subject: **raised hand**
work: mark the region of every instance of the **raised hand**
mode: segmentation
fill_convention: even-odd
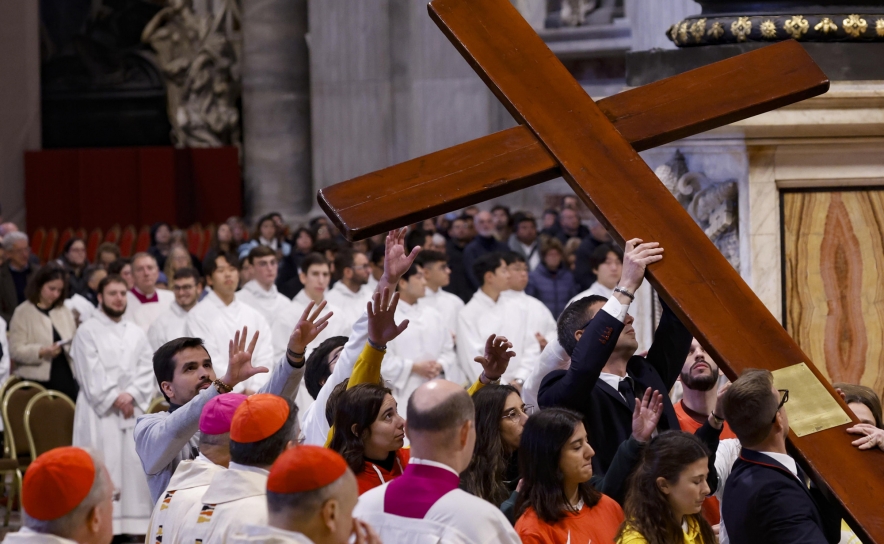
[[[658,391],[654,391],[650,388],[647,388],[640,402],[637,398],[632,418],[632,435],[638,442],[643,443],[647,442],[656,428],[662,415],[663,402],[662,401],[662,394]]]
[[[708,418],[710,423],[715,429],[719,429],[723,428],[725,415],[723,405],[724,407],[723,401],[725,394],[731,385],[731,383],[729,382],[718,390],[717,395],[715,408]]]
[[[385,279],[387,284],[395,288],[400,278],[412,265],[421,248],[418,246],[412,249],[410,253],[406,254],[404,242],[405,236],[407,229],[403,228],[392,231],[386,236],[385,243],[384,274],[381,279]],[[381,291],[383,287],[379,282],[378,291]]]
[[[619,285],[634,294],[641,284],[643,280],[647,266],[662,259],[663,248],[659,247],[659,243],[653,242],[644,243],[641,239],[635,238],[626,242],[621,277]]]
[[[303,354],[308,346],[329,324],[329,319],[333,316],[333,312],[330,312],[321,318],[317,318],[328,303],[323,300],[317,307],[312,300],[302,313],[290,337],[288,345],[288,349],[293,352],[299,354]]]
[[[243,327],[242,331],[237,331],[234,338],[229,341],[229,359],[227,373],[221,380],[227,386],[232,387],[257,374],[269,372],[269,369],[265,367],[253,367],[251,363],[252,356],[259,337],[259,331],[255,333],[250,343],[246,346],[248,332],[247,327]]]
[[[409,321],[405,320],[399,325],[395,324],[394,318],[399,299],[399,293],[394,293],[391,298],[389,287],[385,287],[382,292],[374,292],[372,301],[367,304],[368,324],[368,335],[370,342],[377,346],[386,346],[388,342],[396,338],[407,328]]]
[[[868,450],[877,447],[884,450],[884,430],[878,428],[873,425],[865,423],[860,423],[846,430],[852,434],[860,434],[864,436],[852,442],[852,445],[857,447],[861,450]]]
[[[510,359],[516,355],[514,351],[509,351],[514,346],[504,337],[491,334],[486,341],[484,356],[478,356],[473,359],[482,365],[484,378],[490,381],[495,381],[499,379],[506,370]]]

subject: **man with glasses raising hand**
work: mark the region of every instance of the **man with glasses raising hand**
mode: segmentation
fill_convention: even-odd
[[[155,351],[169,341],[185,336],[185,324],[188,313],[197,303],[202,289],[202,285],[199,273],[193,268],[187,267],[176,270],[171,285],[175,300],[153,323],[148,332],[148,339],[152,350]]]

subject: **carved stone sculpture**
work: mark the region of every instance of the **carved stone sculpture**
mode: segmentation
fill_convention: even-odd
[[[690,172],[687,167],[684,155],[677,149],[672,159],[654,171],[657,176],[735,268],[739,270],[740,264],[739,250],[737,185],[736,180],[712,181],[703,172]]]
[[[240,145],[239,113],[236,104],[241,92],[241,72],[240,65],[242,53],[241,12],[236,0],[225,0],[216,14],[200,17],[195,14],[190,0],[170,0],[170,5],[159,12],[144,29],[141,39],[152,46],[156,53],[157,61],[166,79],[169,118],[172,125],[172,142],[177,147],[214,147],[226,145]]]
[[[569,27],[602,24],[610,24],[615,16],[623,16],[623,0],[559,0],[555,2],[547,0],[551,12],[547,19],[547,27],[564,26]],[[552,13],[559,2],[558,14]]]

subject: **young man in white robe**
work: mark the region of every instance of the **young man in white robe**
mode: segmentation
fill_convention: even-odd
[[[115,494],[114,485],[98,454],[75,447],[59,447],[42,454],[29,466],[22,485],[22,527],[17,531],[7,532],[2,544],[110,544],[113,539],[112,515],[114,508]]]
[[[232,421],[230,433],[230,463],[227,471],[216,473],[201,499],[191,507],[178,530],[179,539],[169,544],[191,544],[198,541],[204,544],[225,544],[231,536],[247,523],[266,525],[268,517],[266,495],[269,469],[283,451],[296,445],[299,432],[297,421],[297,406],[289,400],[270,394],[257,394],[248,398],[237,408]]]
[[[476,380],[482,372],[482,366],[474,361],[475,357],[483,355],[486,341],[491,334],[503,334],[513,345],[513,350],[519,355],[526,347],[522,338],[512,338],[503,332],[513,326],[508,322],[516,317],[512,313],[520,311],[510,304],[502,294],[510,288],[509,270],[500,252],[493,252],[482,255],[475,260],[473,273],[481,285],[458,316],[457,342],[458,361],[468,381],[461,385],[468,385]],[[513,374],[508,370],[504,377],[504,381]],[[536,338],[531,340],[536,343]]]
[[[442,289],[450,284],[451,269],[448,265],[445,254],[435,251],[422,250],[417,260],[423,269],[423,274],[427,285],[425,295],[417,304],[431,307],[441,314],[450,333],[456,343],[457,319],[465,304],[461,298]]]
[[[176,300],[153,323],[148,332],[148,337],[151,347],[155,351],[169,341],[185,336],[186,320],[189,311],[195,307],[202,289],[201,279],[199,274],[194,268],[186,267],[176,270],[174,278],[170,278],[172,291]]]
[[[569,301],[568,306],[576,301],[591,295],[598,295],[610,299],[622,273],[623,253],[618,247],[610,244],[600,244],[593,252],[590,257],[590,268],[598,279],[588,289],[578,294]],[[633,325],[639,346],[636,353],[643,353],[650,349],[657,323],[653,306],[654,292],[648,281],[643,283],[634,295],[635,298],[631,305],[630,314],[634,316],[634,321]]]
[[[262,544],[270,542],[277,544],[347,544],[352,538],[355,544],[380,544],[380,539],[368,525],[352,518],[352,512],[358,500],[358,488],[356,479],[346,462],[336,451],[317,446],[306,445],[284,451],[271,468],[267,485],[268,524],[264,525],[251,524],[245,526],[229,540],[231,544]]]
[[[229,438],[230,428],[235,410],[247,399],[245,395],[230,393],[213,397],[205,406],[200,417],[199,454],[195,459],[180,462],[160,500],[155,504],[145,542],[175,542],[181,540],[177,532],[185,521],[188,511],[201,499],[215,475],[228,467],[230,460]]]
[[[350,249],[342,249],[336,254],[334,263],[336,276],[339,278],[326,295],[328,302],[338,310],[338,319],[343,321],[343,325],[349,330],[362,314],[373,293],[367,286],[368,281],[371,276],[371,268],[367,256],[363,253],[354,251]]]
[[[419,300],[425,296],[426,285],[422,268],[414,263],[398,281],[399,302],[394,317],[396,322],[400,323],[407,320],[409,324],[402,334],[387,344],[387,351],[381,368],[382,376],[392,384],[393,395],[399,405],[405,405],[412,392],[423,383],[436,378],[444,372],[446,378],[457,383],[463,383],[465,378],[456,358],[453,341],[441,315],[433,308],[419,304]]]
[[[288,308],[291,304],[291,300],[279,292],[275,284],[278,274],[279,267],[276,252],[268,246],[260,245],[250,250],[247,258],[252,268],[253,278],[242,286],[241,290],[237,292],[237,298],[259,312],[273,328],[273,324]],[[277,349],[285,345],[286,337],[275,343],[274,359],[282,358],[284,349]]]
[[[147,333],[153,323],[174,301],[174,295],[166,289],[158,289],[156,285],[159,275],[159,270],[156,259],[148,253],[138,253],[133,256],[131,266],[134,285],[127,294],[127,309],[124,318],[135,323]]]
[[[100,282],[98,295],[101,313],[81,326],[74,337],[71,349],[75,376],[81,388],[76,403],[73,436],[73,445],[96,449],[102,456],[115,486],[122,492],[120,501],[114,504],[113,534],[145,535],[153,504],[145,475],[131,468],[138,466],[138,456],[135,449],[134,430],[136,418],[145,412],[156,392],[156,386],[152,376],[151,351],[145,332],[132,321],[123,320],[127,301],[127,285],[120,276],[110,275]]]
[[[273,337],[270,326],[258,311],[237,299],[236,291],[239,281],[239,273],[234,255],[221,252],[213,261],[205,263],[205,277],[210,289],[208,293],[188,314],[185,324],[185,336],[201,338],[215,366],[216,373],[225,373],[227,360],[224,356],[227,352],[229,340],[243,327],[259,334],[252,360],[255,366],[270,368],[276,360],[273,355]],[[235,392],[256,392],[266,383],[268,376],[261,373],[236,386]]]
[[[277,318],[272,324],[272,330],[275,341],[274,352],[279,353],[285,349],[284,336],[286,330],[291,331],[296,323],[299,317],[310,304],[318,304],[323,303],[330,280],[330,270],[328,262],[325,257],[317,253],[312,253],[301,259],[299,279],[304,287],[294,298],[289,305]],[[336,336],[348,336],[350,329],[344,324],[344,319],[340,317],[340,310],[331,303],[326,302],[325,311],[333,314],[327,327],[306,346],[306,357],[309,357],[314,349],[327,339]],[[299,408],[299,417],[303,418],[310,406],[314,400],[305,388],[300,388],[296,402]]]
[[[180,462],[198,457],[199,422],[203,408],[213,397],[229,393],[238,384],[256,374],[268,372],[268,368],[252,366],[252,357],[258,338],[256,333],[247,347],[247,329],[235,333],[228,344],[226,374],[217,377],[212,359],[199,338],[179,338],[169,342],[156,351],[153,358],[154,375],[162,393],[170,405],[170,411],[144,415],[138,419],[135,430],[136,448],[149,484],[154,504],[160,498]],[[275,364],[269,374],[270,378],[260,392],[268,392],[291,399],[295,398],[304,374],[306,345],[327,327],[329,315],[318,318],[324,306],[308,306],[291,332],[285,357]]]
[[[532,371],[539,363],[541,352],[550,340],[555,339],[557,334],[556,321],[547,306],[538,299],[525,293],[525,289],[528,283],[528,266],[524,257],[513,251],[502,254],[509,273],[509,289],[500,295],[513,309],[499,333],[521,348],[510,362],[504,381],[516,387],[520,390]]]

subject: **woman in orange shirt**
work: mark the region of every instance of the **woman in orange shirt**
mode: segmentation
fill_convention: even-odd
[[[360,495],[401,475],[409,460],[409,450],[403,447],[405,435],[405,420],[398,414],[397,405],[390,389],[374,383],[363,383],[346,390],[337,402],[334,423],[335,432],[329,447],[342,455],[356,476]]]
[[[559,407],[544,410],[528,419],[524,426],[519,452],[521,473],[523,478],[522,487],[516,510],[520,515],[515,528],[524,544],[541,544],[601,542],[612,542],[624,517],[621,507],[612,499],[593,488],[589,481],[593,474],[591,460],[594,453],[587,439],[587,434],[580,414]]]

